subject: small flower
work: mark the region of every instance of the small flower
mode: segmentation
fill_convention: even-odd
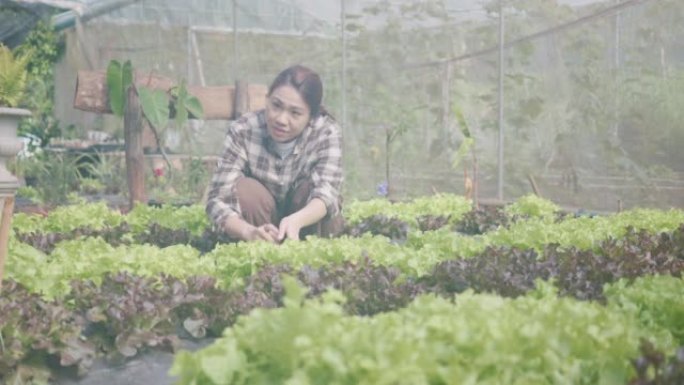
[[[377,195],[385,197],[388,195],[388,184],[385,180],[377,185],[376,190]]]
[[[164,175],[164,169],[161,167],[157,167],[159,168],[154,168],[153,173],[154,171],[154,176],[157,178],[165,176]]]

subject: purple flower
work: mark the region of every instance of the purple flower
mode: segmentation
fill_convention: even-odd
[[[388,195],[388,184],[385,180],[377,185],[376,190],[377,195],[385,197]]]

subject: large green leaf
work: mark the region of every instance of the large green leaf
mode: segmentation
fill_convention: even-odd
[[[110,107],[113,112],[116,116],[123,117],[125,104],[126,104],[128,87],[132,84],[133,80],[132,67],[131,63],[128,59],[123,65],[119,62],[113,59],[109,64],[107,69],[106,78]]]
[[[462,143],[459,147],[452,161],[452,168],[456,169],[474,145],[474,139],[471,135],[469,127],[464,115],[459,105],[455,104],[454,103],[453,110],[462,133],[464,135],[464,139]]]
[[[186,101],[185,106],[190,113],[195,117],[200,119],[204,117],[204,113],[202,105],[199,99],[194,96],[190,95],[189,95],[187,100]]]
[[[169,106],[169,100],[166,92],[159,90],[155,90],[145,87],[139,87],[138,92],[144,116],[145,116],[151,125],[157,129],[162,129],[168,125],[170,111]]]
[[[193,117],[200,118],[204,117],[203,110],[200,100],[188,93],[185,83],[183,81],[180,85],[172,89],[171,93],[174,98],[175,120],[179,128],[186,123],[190,113]]]
[[[471,135],[469,127],[464,115],[459,105],[458,104],[454,104],[453,109],[454,112],[458,123],[465,138],[471,138]]]

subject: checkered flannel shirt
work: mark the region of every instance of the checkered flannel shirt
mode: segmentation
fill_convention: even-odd
[[[230,124],[224,143],[223,155],[213,176],[207,200],[206,211],[213,223],[219,226],[231,215],[241,215],[241,210],[236,193],[236,183],[240,177],[247,176],[258,180],[270,191],[278,205],[282,204],[289,190],[305,180],[311,180],[313,187],[309,199],[318,198],[325,202],[328,217],[338,214],[340,209],[340,191],[343,180],[342,163],[342,140],[339,126],[330,116],[322,115],[313,120],[296,140],[294,148],[290,155],[282,160],[274,148],[274,143],[267,131],[265,115],[265,110],[245,114]]]

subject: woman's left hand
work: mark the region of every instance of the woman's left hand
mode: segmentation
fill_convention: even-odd
[[[281,219],[279,227],[278,240],[281,241],[285,240],[285,238],[295,240],[299,240],[299,233],[302,226],[299,221],[295,215],[291,215]]]

